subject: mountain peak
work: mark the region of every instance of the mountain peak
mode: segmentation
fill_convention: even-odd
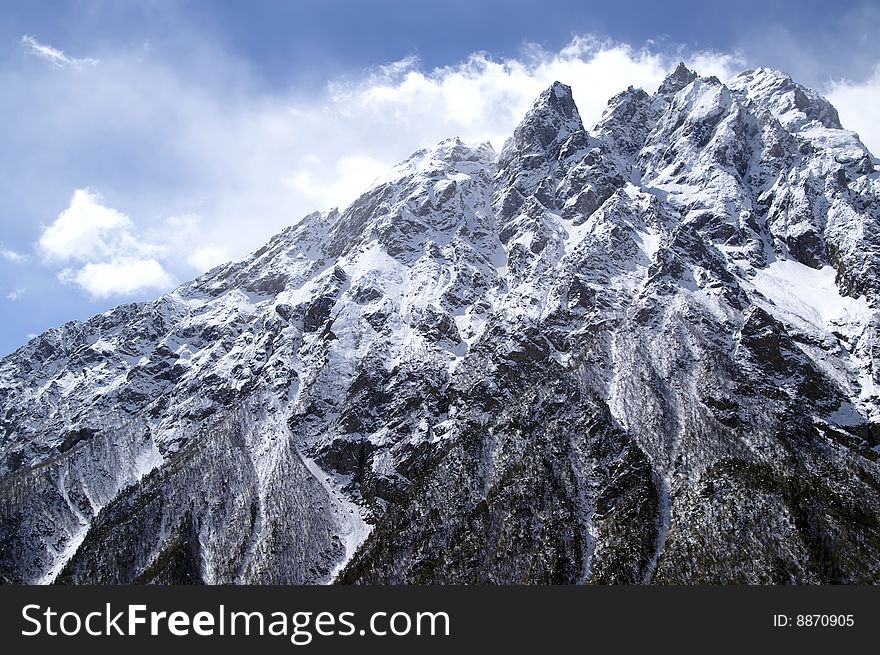
[[[549,159],[555,159],[558,155],[561,147],[573,134],[583,132],[583,124],[569,86],[557,81],[552,84],[539,95],[516,128],[512,137],[505,143],[501,156],[501,161],[507,161],[517,154],[543,154]]]
[[[567,162],[588,147],[589,140],[573,98],[571,88],[557,81],[552,84],[539,95],[503,147],[497,161],[496,178],[509,181],[497,196],[500,203],[499,218],[505,220],[518,210],[524,198],[537,193],[540,202],[549,207],[555,206],[554,194],[547,177],[553,177],[567,166]]]
[[[568,117],[578,113],[574,101],[571,87],[558,81],[554,81],[539,97],[534,104],[537,105],[541,103],[546,104]]]
[[[658,94],[669,96],[673,95],[692,82],[698,77],[697,73],[689,69],[683,62],[679,62],[675,70],[666,77],[658,89]]]
[[[557,81],[552,84],[540,94],[524,117],[517,129],[533,127],[538,124],[557,126],[561,129],[565,128],[570,132],[577,131],[583,128],[580,116],[573,98],[571,87]]]
[[[745,97],[747,101],[771,112],[783,126],[796,131],[810,122],[815,121],[827,128],[843,129],[836,110],[820,93],[796,83],[787,73],[776,69],[760,67],[739,73],[729,80],[726,85],[733,91]]]

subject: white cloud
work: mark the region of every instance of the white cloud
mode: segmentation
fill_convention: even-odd
[[[11,301],[15,301],[21,298],[25,293],[24,289],[19,288],[13,290],[6,294],[6,299]]]
[[[74,58],[68,56],[61,50],[40,42],[31,35],[25,35],[21,37],[20,43],[26,50],[26,51],[47,61],[57,68],[73,67],[74,68],[82,68],[86,66],[92,66],[99,63],[97,59],[89,58]]]
[[[707,73],[724,73],[736,63],[730,55],[711,53],[663,53],[590,38],[577,38],[559,52],[530,45],[516,58],[497,60],[479,53],[458,64],[425,72],[412,56],[346,80],[337,80],[308,97],[291,90],[257,98],[252,91],[254,75],[226,54],[209,49],[188,60],[189,71],[174,61],[162,62],[154,50],[103,58],[99,69],[26,36],[21,44],[56,66],[80,66],[80,76],[38,76],[32,85],[10,91],[33,101],[28,114],[8,119],[32,130],[22,157],[35,163],[21,168],[20,184],[30,198],[40,194],[34,179],[87,179],[100,188],[110,190],[125,212],[112,208],[93,189],[76,189],[67,208],[39,235],[38,250],[46,263],[63,269],[60,278],[100,298],[162,288],[257,248],[276,232],[313,210],[347,206],[375,179],[416,150],[456,135],[467,141],[491,141],[498,150],[536,96],[556,79],[571,85],[587,127],[599,119],[609,97],[631,84],[653,90],[680,58],[699,64]],[[59,153],[77,153],[75,174],[58,168]]]
[[[0,257],[12,263],[21,263],[27,260],[26,256],[11,249],[3,247],[0,247]]]
[[[187,257],[186,260],[195,270],[202,271],[207,271],[216,266],[231,260],[226,249],[212,246],[206,246],[194,249]]]
[[[193,214],[169,216],[156,225],[141,228],[126,214],[105,205],[99,193],[92,189],[76,189],[69,204],[43,232],[37,245],[47,264],[70,264],[56,275],[61,282],[78,286],[95,298],[130,295],[148,290],[168,291],[176,282],[169,270],[184,261],[190,268],[181,271],[188,277],[231,259],[226,249],[205,239],[201,217]]]
[[[843,125],[847,128],[857,132],[863,142],[875,156],[880,156],[880,64],[879,62],[871,77],[861,82],[856,82],[849,80],[841,80],[832,82],[827,96],[829,101],[837,108]]]
[[[387,163],[366,155],[340,156],[329,169],[326,163],[315,154],[304,158],[308,164],[294,173],[290,180],[290,186],[315,206],[323,208],[344,207],[354,200],[389,168]]]
[[[151,228],[147,233],[147,237],[154,242],[164,244],[162,248],[165,254],[166,259],[175,259],[185,261],[195,272],[202,273],[214,267],[231,259],[229,253],[225,247],[206,242],[204,234],[204,223],[200,216],[194,214],[173,215],[165,219],[158,228]]]
[[[102,205],[100,195],[92,189],[77,189],[74,193],[68,208],[61,212],[53,223],[43,231],[38,244],[40,250],[47,259],[54,261],[90,261],[101,258],[111,257],[122,251],[141,251],[154,249],[141,242],[134,234],[135,226],[128,216],[114,209]]]
[[[67,267],[57,274],[60,281],[79,286],[95,298],[106,298],[113,295],[126,295],[149,289],[166,289],[173,286],[173,280],[156,258],[168,251],[163,245],[149,242],[140,234],[132,220],[125,214],[104,205],[99,194],[92,189],[77,189],[72,196],[69,206],[61,212],[53,223],[45,228],[37,245],[48,262],[73,262],[82,265],[77,269]]]
[[[85,290],[94,298],[106,298],[117,295],[127,295],[148,289],[166,290],[175,283],[157,260],[149,258],[136,258],[120,257],[106,262],[88,263],[78,270],[64,269],[58,275],[59,281],[75,284]]]
[[[498,150],[538,94],[556,80],[570,85],[583,120],[588,128],[597,122],[611,96],[631,85],[653,92],[680,58],[703,74],[729,77],[742,62],[735,55],[710,52],[687,52],[661,53],[588,37],[576,37],[562,50],[553,53],[531,45],[520,59],[497,60],[478,52],[461,64],[425,72],[418,68],[418,61],[411,57],[389,66],[381,67],[365,81],[358,84],[331,84],[331,97],[336,110],[349,120],[395,130],[401,135],[421,135],[434,141],[455,135],[470,141],[490,140]]]

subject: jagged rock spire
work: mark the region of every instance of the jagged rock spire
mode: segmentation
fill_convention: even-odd
[[[670,96],[673,95],[692,82],[698,77],[697,73],[689,69],[683,62],[679,62],[675,70],[665,78],[658,89],[658,94]]]
[[[584,132],[583,123],[573,99],[570,87],[557,81],[540,94],[515,130],[513,136],[505,143],[500,161],[508,161],[517,154],[545,154],[548,159],[556,158],[562,145],[574,134]]]
[[[500,192],[496,195],[495,204],[499,219],[504,221],[515,213],[522,206],[524,199],[534,195],[543,207],[556,207],[555,188],[559,180],[555,178],[568,167],[568,160],[574,158],[588,146],[589,139],[572,96],[571,87],[555,81],[535,101],[504,146],[498,159],[496,179],[504,182],[499,185]]]

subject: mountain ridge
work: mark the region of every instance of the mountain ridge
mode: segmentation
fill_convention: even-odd
[[[568,86],[556,82],[540,95],[500,151],[451,139],[414,153],[345,209],[311,213],[243,260],[223,265],[153,302],[129,305],[46,332],[0,361],[0,530],[0,575],[11,582],[504,583],[877,582],[880,547],[880,397],[877,290],[880,283],[880,180],[871,155],[823,97],[770,68],[745,71],[723,83],[679,65],[653,95],[631,87],[612,98],[597,126],[585,130]]]

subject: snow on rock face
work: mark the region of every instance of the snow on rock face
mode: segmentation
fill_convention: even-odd
[[[0,362],[0,576],[10,582],[223,583],[865,582],[876,580],[880,558],[880,396],[880,314],[880,179],[868,152],[823,98],[776,71],[757,68],[723,83],[680,65],[653,95],[632,87],[614,97],[596,127],[585,130],[568,87],[557,82],[540,95],[500,152],[452,139],[414,153],[343,211],[309,214],[244,260],[223,265],[154,302],[129,305],[48,331]]]
[[[730,89],[744,95],[749,103],[757,105],[769,110],[780,123],[789,131],[799,131],[808,123],[813,121],[829,129],[842,129],[837,112],[831,104],[815,91],[797,84],[786,74],[772,69],[758,68],[735,75],[727,84]]]

